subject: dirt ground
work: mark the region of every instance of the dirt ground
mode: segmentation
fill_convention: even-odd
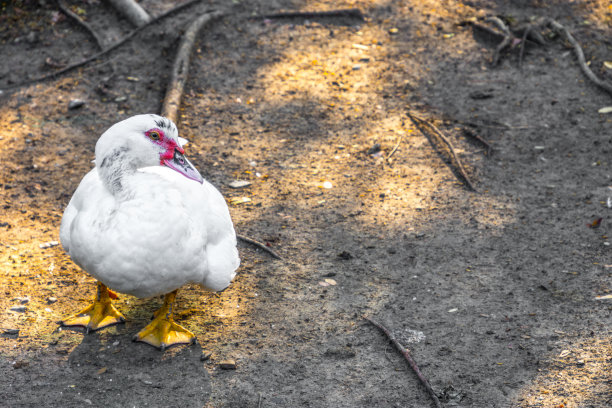
[[[0,405],[10,407],[430,407],[434,403],[390,342],[363,315],[385,324],[410,351],[445,407],[612,407],[611,271],[610,246],[612,115],[597,111],[612,104],[610,96],[585,78],[569,45],[544,29],[547,45],[528,44],[519,69],[520,43],[503,52],[498,67],[490,64],[499,39],[467,23],[498,15],[513,28],[550,16],[568,28],[581,44],[592,71],[612,84],[612,7],[608,1],[460,1],[442,0],[404,1],[204,1],[145,28],[123,46],[92,63],[57,78],[22,86],[17,85],[94,54],[100,49],[88,33],[58,11],[55,1],[0,1],[0,371]],[[58,328],[58,320],[85,307],[94,296],[94,280],[76,267],[56,242],[63,209],[90,166],[97,137],[113,123],[137,113],[159,113],[181,31],[195,15],[211,9],[225,10],[226,17],[202,30],[193,58],[179,123],[180,135],[190,140],[186,155],[227,198],[237,231],[267,244],[284,258],[277,261],[260,250],[240,244],[242,264],[235,282],[219,296],[190,285],[179,292],[178,320],[197,335],[197,344],[162,352],[130,339],[146,323],[162,299],[139,299],[123,295],[114,303],[129,321],[92,334]],[[101,34],[106,47],[134,28],[104,1],[63,2]],[[407,109],[430,121],[449,137],[478,191],[467,189],[443,146],[418,130],[406,115]],[[356,7],[366,15],[365,22],[351,16],[263,20],[252,16],[288,10],[317,11]],[[182,2],[140,1],[153,16]],[[232,180],[249,180],[249,187],[231,189]],[[477,135],[491,142],[491,152],[470,135]],[[237,368],[222,369],[220,363],[232,358]],[[73,100],[84,101],[81,107],[68,109]]]

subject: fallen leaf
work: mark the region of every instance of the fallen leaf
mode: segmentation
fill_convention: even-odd
[[[612,106],[606,106],[608,107],[604,107],[598,110],[598,113],[603,114],[612,113]]]
[[[601,225],[602,219],[603,218],[599,218],[595,220],[591,223],[589,223],[586,225],[590,228],[597,228]]]
[[[603,63],[604,67],[608,69],[612,69],[612,62],[610,61],[604,61]]]
[[[328,283],[328,284],[333,286],[337,284],[337,283],[334,279],[326,278],[328,279],[324,279],[324,282]]]
[[[250,198],[246,197],[235,197],[230,200],[230,204],[237,205],[245,203],[253,201]]]
[[[607,294],[609,295],[596,296],[595,299],[596,300],[601,300],[612,299],[612,294]]]
[[[559,355],[559,357],[564,357],[570,354],[570,351],[568,350],[563,350]]]
[[[100,375],[106,372],[107,371],[107,367],[102,367],[104,368],[100,368],[96,373],[98,375]]]

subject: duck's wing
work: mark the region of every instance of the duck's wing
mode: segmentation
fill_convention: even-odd
[[[70,255],[71,239],[71,227],[74,220],[78,213],[84,209],[86,199],[92,200],[103,195],[108,196],[109,194],[104,187],[98,175],[96,168],[94,168],[84,176],[72,197],[63,214],[60,229],[60,240],[66,252]]]

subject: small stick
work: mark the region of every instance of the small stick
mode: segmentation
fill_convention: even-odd
[[[527,26],[523,34],[521,41],[521,48],[519,52],[519,55],[518,66],[520,70],[522,67],[523,58],[526,44],[526,40],[532,29],[532,27],[531,26]]]
[[[598,78],[589,67],[586,62],[582,48],[576,40],[566,28],[555,20],[550,20],[549,24],[552,28],[569,42],[573,47],[580,66],[584,74],[595,84],[609,93],[612,94],[612,85]]]
[[[398,140],[396,144],[392,150],[387,157],[386,160],[389,162],[390,159],[397,150],[398,149],[402,139],[402,135],[399,135]]]
[[[275,252],[264,244],[257,241],[253,239],[243,235],[237,234],[237,238],[252,245],[261,249],[267,252],[273,257],[277,259],[281,259],[282,261],[282,257]]]
[[[486,147],[488,152],[491,153],[493,149],[492,148],[491,144],[486,140],[480,136],[476,133],[464,128],[463,130],[464,134],[471,137],[475,139],[485,146]]]
[[[191,0],[173,8],[153,19],[147,24],[141,26],[135,29],[114,44],[99,52],[89,57],[75,63],[69,65],[64,68],[46,75],[41,76],[18,84],[8,85],[3,88],[6,89],[12,89],[35,83],[57,78],[59,76],[89,63],[112,51],[125,43],[137,34],[149,26],[177,12],[194,4],[203,1],[201,0]]]
[[[448,147],[450,152],[456,163],[461,175],[471,190],[477,191],[467,174],[464,168],[462,163],[459,159],[452,144],[448,138],[432,124],[416,116],[408,110],[407,114],[412,121],[418,126],[426,126],[438,136]]]
[[[89,24],[79,17],[76,13],[72,12],[69,8],[65,6],[61,0],[56,0],[59,9],[66,15],[74,20],[78,24],[86,30],[95,40],[99,48],[102,50],[104,49],[104,42],[102,38],[98,34]]]
[[[424,386],[433,400],[437,408],[443,408],[437,396],[431,386],[428,380],[424,377],[416,363],[412,357],[410,351],[401,344],[396,338],[394,334],[389,331],[386,327],[368,317],[364,316],[364,319],[368,321],[382,331],[388,338],[393,344],[396,348],[404,357],[413,371],[414,371],[420,381]]]
[[[353,8],[349,9],[344,9],[324,11],[298,12],[282,12],[251,17],[250,19],[279,19],[302,18],[306,19],[309,18],[323,18],[346,17],[354,18],[360,20],[365,20],[363,13],[358,8]]]
[[[211,13],[204,14],[194,20],[189,26],[183,36],[173,65],[170,83],[168,86],[162,107],[161,115],[171,119],[175,124],[178,123],[178,113],[185,84],[187,80],[190,62],[190,57],[195,41],[197,35],[204,25],[213,20],[222,16],[224,13],[216,11]]]

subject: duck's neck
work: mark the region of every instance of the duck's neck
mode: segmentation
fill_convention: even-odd
[[[130,158],[129,151],[127,147],[119,147],[111,151],[100,160],[96,159],[96,163],[99,175],[104,184],[111,193],[117,197],[122,196],[126,194],[125,186],[126,178],[133,174],[136,170],[136,166]]]

